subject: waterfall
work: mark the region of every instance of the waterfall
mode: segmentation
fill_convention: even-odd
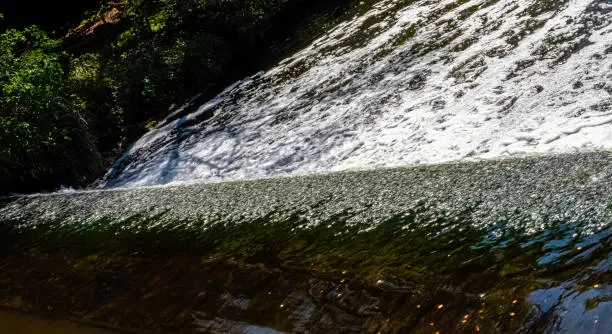
[[[612,77],[612,0],[364,0],[333,28],[303,49],[271,68],[235,83],[199,107],[195,97],[139,139],[104,177],[102,188],[0,198],[0,306],[57,314],[137,332],[296,333],[355,333],[434,332],[451,333],[568,332],[609,333],[612,326]]]
[[[362,2],[352,15],[308,46],[271,69],[238,82],[190,114],[179,110],[136,142],[108,173],[104,184],[108,187],[147,186],[177,182],[249,179],[282,175],[493,158],[504,156],[556,153],[612,148],[612,34],[612,2],[608,0],[569,0],[565,1],[507,0],[440,1],[383,0]]]

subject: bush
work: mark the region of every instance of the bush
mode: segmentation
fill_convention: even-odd
[[[29,184],[43,181],[51,175],[61,175],[60,179],[64,182],[73,182],[84,172],[76,170],[80,164],[71,161],[84,154],[95,159],[95,154],[91,147],[84,125],[70,96],[66,78],[66,54],[53,51],[60,45],[58,41],[50,38],[35,26],[22,31],[8,30],[0,35],[0,172],[1,190],[5,190],[16,184],[21,184],[27,189]]]

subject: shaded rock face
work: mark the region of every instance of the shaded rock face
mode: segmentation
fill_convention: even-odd
[[[64,39],[70,41],[70,40],[81,39],[95,34],[97,29],[107,24],[115,24],[119,22],[121,17],[121,11],[122,9],[120,1],[114,0],[116,1],[110,1],[99,14],[89,18],[78,26],[68,32]]]

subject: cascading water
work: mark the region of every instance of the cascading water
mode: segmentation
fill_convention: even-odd
[[[450,1],[382,0],[362,2],[343,22],[276,67],[236,83],[192,113],[192,105],[178,110],[139,140],[105,176],[105,189],[62,192],[0,199],[0,306],[47,312],[148,332],[273,333],[277,330],[302,333],[381,333],[568,332],[609,333],[612,326],[612,124],[612,0],[460,0]],[[346,169],[369,169],[280,178],[265,177]],[[190,182],[259,178],[234,182]]]
[[[154,185],[180,181],[246,179],[298,173],[330,171],[496,157],[508,155],[574,151],[612,147],[612,25],[612,0],[523,1],[509,0],[448,0],[442,1],[382,0],[362,2],[355,14],[304,49],[265,73],[259,73],[232,86],[193,113],[183,114],[179,111],[140,139],[112,169],[106,177],[106,187]]]

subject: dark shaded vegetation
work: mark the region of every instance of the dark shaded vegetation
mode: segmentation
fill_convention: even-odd
[[[25,192],[56,189],[59,185],[84,186],[96,179],[116,160],[126,147],[175,108],[194,96],[200,96],[195,104],[212,97],[224,87],[236,80],[272,65],[297,48],[302,47],[328,28],[355,1],[351,0],[248,0],[244,1],[192,0],[113,0],[100,3],[85,1],[79,7],[81,14],[75,16],[75,6],[54,18],[40,14],[41,7],[30,16],[17,14],[28,10],[16,4],[0,9],[6,14],[1,24],[0,93],[0,193]],[[42,28],[27,27],[29,23],[39,24]]]
[[[52,1],[2,1],[0,4],[0,12],[5,17],[0,24],[0,29],[6,28],[23,29],[35,24],[43,30],[51,32],[55,31],[59,33],[67,30],[79,23],[84,12],[92,12],[97,11],[101,3],[106,0],[65,0],[60,2]]]
[[[0,180],[9,185],[25,181],[29,178],[45,182],[51,176],[60,179],[79,179],[77,172],[80,168],[83,173],[91,172],[100,162],[77,106],[71,96],[70,82],[65,66],[68,56],[65,52],[54,51],[59,45],[59,41],[49,38],[42,30],[32,27],[22,31],[10,30],[0,36]],[[78,166],[79,161],[89,161],[85,167]]]

